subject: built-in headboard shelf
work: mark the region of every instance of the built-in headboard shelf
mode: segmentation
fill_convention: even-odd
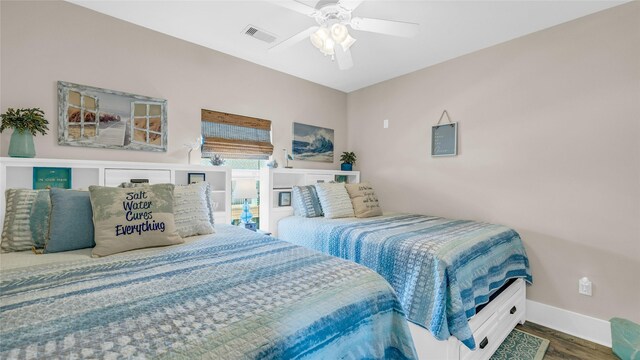
[[[205,180],[213,187],[213,200],[217,205],[215,212],[215,222],[229,224],[231,220],[231,169],[227,167],[161,163],[150,163],[80,160],[50,159],[30,158],[32,159],[1,157],[0,162],[0,219],[4,220],[5,202],[5,189],[14,188],[33,189],[33,167],[71,168],[71,189],[87,189],[90,185],[115,186],[132,179],[144,179],[152,183],[172,183],[178,185],[188,185],[188,173],[205,173]],[[0,233],[4,222],[0,221]]]
[[[313,169],[299,169],[275,168],[277,169],[266,168],[261,171],[260,178],[260,229],[269,232],[273,234],[277,234],[277,224],[279,220],[285,217],[293,215],[293,210],[291,206],[279,206],[279,197],[281,192],[291,192],[294,186],[309,185],[321,182],[326,182],[337,181],[340,177],[348,183],[356,183],[360,182],[360,171],[354,171],[327,170]]]

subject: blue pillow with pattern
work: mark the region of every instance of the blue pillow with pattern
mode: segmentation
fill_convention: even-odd
[[[292,190],[292,204],[295,215],[310,218],[323,216],[322,208],[314,185],[310,185],[308,186],[294,186]]]

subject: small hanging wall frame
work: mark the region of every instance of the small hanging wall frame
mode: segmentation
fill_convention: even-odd
[[[448,112],[444,110],[437,124],[432,126],[431,153],[432,157],[455,156],[457,155],[457,138],[458,126],[457,122],[451,122]],[[441,124],[442,120],[446,116],[448,123]]]

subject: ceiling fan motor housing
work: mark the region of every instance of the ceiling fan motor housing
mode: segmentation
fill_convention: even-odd
[[[329,26],[336,22],[347,24],[351,21],[351,11],[341,6],[340,4],[333,2],[320,1],[317,6],[318,12],[314,16],[316,21],[320,26],[325,25]]]

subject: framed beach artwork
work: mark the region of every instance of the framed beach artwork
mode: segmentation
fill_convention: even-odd
[[[279,192],[278,202],[278,206],[280,207],[287,206],[291,206],[291,198],[292,192],[290,191],[282,191],[284,192]]]
[[[167,148],[167,100],[138,95],[117,91],[58,81],[58,97],[59,123],[58,144],[63,145],[128,150],[155,151],[165,152]]]
[[[332,129],[303,124],[293,122],[293,137],[292,150],[295,160],[301,160],[332,163],[334,160],[334,130]]]

